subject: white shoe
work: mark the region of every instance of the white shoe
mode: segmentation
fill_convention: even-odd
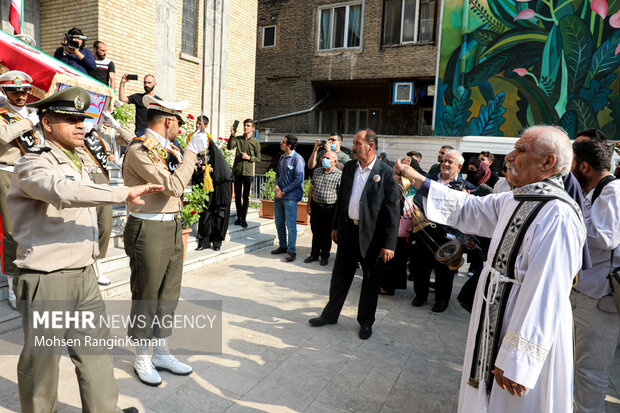
[[[186,376],[192,373],[193,371],[192,367],[179,361],[173,356],[170,354],[154,354],[151,361],[156,370],[164,370],[176,375]]]
[[[142,383],[155,387],[158,386],[163,382],[159,374],[151,362],[150,356],[142,354],[143,355],[136,355],[134,363],[134,370]]]
[[[99,285],[106,286],[111,284],[111,280],[105,276],[100,274],[97,281]]]

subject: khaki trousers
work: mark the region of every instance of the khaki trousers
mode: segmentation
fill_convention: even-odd
[[[106,256],[112,231],[113,219],[113,205],[104,205],[96,207],[97,215],[97,222],[99,237],[99,256],[96,258],[103,258]],[[94,174],[94,182],[97,184],[109,184],[109,181],[103,173]]]
[[[2,253],[2,270],[7,276],[12,276],[16,268],[13,263],[16,257],[17,244],[12,235],[12,225],[8,214],[7,203],[7,197],[11,179],[12,173],[7,171],[0,171],[0,217],[2,224],[2,234],[3,238],[1,255]]]
[[[25,343],[18,362],[18,383],[22,413],[46,413],[58,411],[58,387],[59,365],[62,346],[43,347],[35,345],[35,337],[46,330],[39,328],[34,330],[31,310],[61,309],[65,311],[89,311],[94,313],[96,321],[105,313],[105,305],[101,296],[92,266],[77,270],[64,270],[46,273],[22,269],[17,269],[13,281],[18,301],[18,308],[23,317],[22,322],[25,338]],[[83,412],[118,413],[122,411],[117,407],[118,392],[117,386],[113,373],[113,366],[111,354],[105,347],[82,349],[68,345],[68,351],[75,368],[78,380]],[[109,331],[104,328],[93,329],[68,328],[55,331],[56,335],[66,339],[84,340],[87,335],[97,339],[106,339],[110,337]]]
[[[179,219],[165,222],[140,219],[133,216],[129,216],[124,232],[123,238],[126,252],[130,260],[131,277],[130,282],[132,297],[132,316],[142,315],[145,323],[137,323],[128,329],[128,336],[138,339],[161,338],[169,337],[172,333],[172,328],[157,324],[157,320],[161,321],[174,315],[180,294],[183,266],[183,247],[181,233],[181,223]]]

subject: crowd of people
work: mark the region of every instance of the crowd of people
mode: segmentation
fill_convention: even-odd
[[[449,307],[455,275],[467,254],[469,278],[456,299],[471,313],[459,398],[459,411],[572,412],[574,401],[581,412],[603,411],[610,369],[620,332],[620,320],[614,297],[620,303],[620,290],[612,290],[608,276],[620,267],[620,179],[620,166],[611,165],[614,150],[620,154],[620,144],[613,145],[599,129],[581,130],[572,144],[564,131],[554,126],[533,126],[524,131],[506,158],[499,177],[493,170],[495,155],[485,150],[466,165],[463,155],[448,145],[440,148],[436,162],[426,174],[421,167],[422,153],[413,150],[394,162],[378,151],[377,133],[367,128],[356,133],[352,143],[353,160],[342,150],[343,136],[333,132],[326,141],[317,140],[308,163],[312,175],[307,209],[311,216],[312,246],[305,263],[328,265],[333,241],[337,246],[326,305],[318,316],[308,321],[313,328],[337,323],[358,267],[363,271],[357,318],[361,340],[370,339],[380,294],[392,295],[413,280],[413,306],[422,307],[433,294],[432,312],[441,313]],[[131,325],[126,335],[139,340],[133,366],[139,381],[154,387],[162,383],[161,371],[187,376],[194,370],[171,354],[167,343],[173,329],[147,321],[173,315],[180,296],[183,262],[181,227],[182,194],[190,183],[202,184],[212,195],[198,222],[198,250],[220,249],[228,228],[233,181],[238,225],[245,228],[255,164],[261,160],[260,147],[252,136],[254,121],[245,119],[241,136],[232,127],[227,149],[236,151],[232,169],[206,130],[209,118],[199,117],[182,153],[175,145],[187,102],[166,102],[154,94],[155,77],[144,76],[144,93],[125,96],[126,73],[120,79],[119,100],[136,105],[136,128],[133,135],[105,112],[105,127],[92,129],[84,127],[91,98],[86,90],[71,86],[34,103],[26,104],[33,80],[27,72],[11,71],[0,76],[0,215],[2,226],[2,271],[9,276],[13,303],[23,315],[25,342],[18,364],[18,382],[22,412],[57,411],[58,365],[62,347],[43,357],[34,350],[33,301],[55,300],[64,303],[63,311],[90,311],[101,316],[106,310],[97,283],[107,283],[96,264],[106,251],[111,223],[111,205],[127,202],[129,216],[122,236],[131,271],[132,316],[147,317],[144,325]],[[271,254],[284,254],[287,262],[296,260],[297,206],[303,195],[305,160],[296,150],[298,137],[288,134],[282,138],[275,180],[274,212],[279,245]],[[87,355],[78,348],[68,348],[76,368],[84,411],[118,412],[118,393],[109,349],[103,347]],[[101,79],[114,85],[114,63],[105,60],[105,43],[94,42],[97,61],[84,46],[85,37],[79,29],[71,29],[55,55],[80,70],[106,72]],[[110,187],[107,163],[117,161],[103,137],[108,134],[128,146],[121,164],[125,186]],[[108,329],[86,330],[69,326],[62,333],[69,337],[109,337]]]

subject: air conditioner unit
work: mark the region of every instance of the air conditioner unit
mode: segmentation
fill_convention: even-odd
[[[414,104],[414,81],[406,81],[404,82],[393,82],[393,93],[392,104]]]

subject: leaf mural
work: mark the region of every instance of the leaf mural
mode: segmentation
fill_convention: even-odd
[[[496,32],[489,30],[477,30],[474,35],[475,40],[480,44],[484,46],[488,46],[489,45],[500,36]]]
[[[560,126],[564,129],[570,138],[573,139],[576,137],[577,129],[577,115],[572,111],[566,111],[562,117],[560,122]]]
[[[608,73],[615,71],[620,65],[620,54],[615,54],[615,49],[620,41],[620,30],[616,30],[607,41],[604,42],[593,55],[587,77],[587,84],[596,77],[600,77]]]
[[[516,77],[505,73],[503,79],[516,87],[529,105],[528,107],[532,114],[533,120],[532,118],[533,123],[540,124],[555,125],[559,123],[559,117],[552,103],[543,91],[539,88],[538,88],[533,80],[529,78]],[[531,122],[522,123],[523,126],[528,126]]]
[[[561,56],[562,52],[557,27],[553,26],[547,37],[542,56],[540,79],[541,85],[547,96],[552,96],[554,94],[557,76],[561,61]]]
[[[581,86],[589,68],[592,55],[592,37],[589,30],[581,19],[574,15],[567,15],[560,20],[558,27],[562,41],[562,45],[567,64],[569,91],[573,93]]]
[[[443,99],[436,99],[435,116],[436,133],[440,135],[446,135],[443,132],[441,119],[442,119],[445,113],[446,109]],[[441,79],[437,79],[437,89],[438,96],[443,96],[447,88],[447,85],[444,85]]]
[[[601,111],[606,105],[608,101],[608,96],[611,92],[610,86],[617,76],[613,72],[600,81],[598,79],[594,79],[591,83],[589,88],[580,88],[578,96],[588,102],[594,111],[595,112]]]
[[[566,108],[567,111],[572,111],[576,113],[577,119],[577,125],[578,130],[582,130],[592,128],[599,129],[599,124],[594,111],[587,101],[581,98],[573,98],[568,101]]]
[[[537,42],[527,42],[520,45],[515,45],[508,49],[499,52],[484,61],[465,74],[464,79],[464,87],[475,86],[508,69],[520,67],[530,67],[541,61],[541,52],[543,48],[543,43]]]
[[[441,126],[443,131],[446,136],[463,136],[464,129],[467,125],[467,119],[470,117],[471,113],[469,109],[473,103],[470,98],[471,92],[469,89],[465,89],[460,96],[455,96],[451,105],[446,107],[446,111],[441,121]]]
[[[543,46],[547,40],[549,34],[544,31],[536,29],[535,30],[527,29],[515,29],[504,33],[496,38],[494,42],[480,55],[480,62],[482,62],[486,59],[491,57],[502,51],[508,50],[512,50],[517,46],[521,46],[526,42],[530,43],[540,42],[540,47],[539,51],[543,53]]]
[[[499,92],[495,98],[488,101],[486,106],[482,104],[478,117],[471,120],[468,135],[483,136],[497,136],[501,135],[500,126],[505,120],[503,116],[506,110],[503,106],[505,96],[504,92]]]

